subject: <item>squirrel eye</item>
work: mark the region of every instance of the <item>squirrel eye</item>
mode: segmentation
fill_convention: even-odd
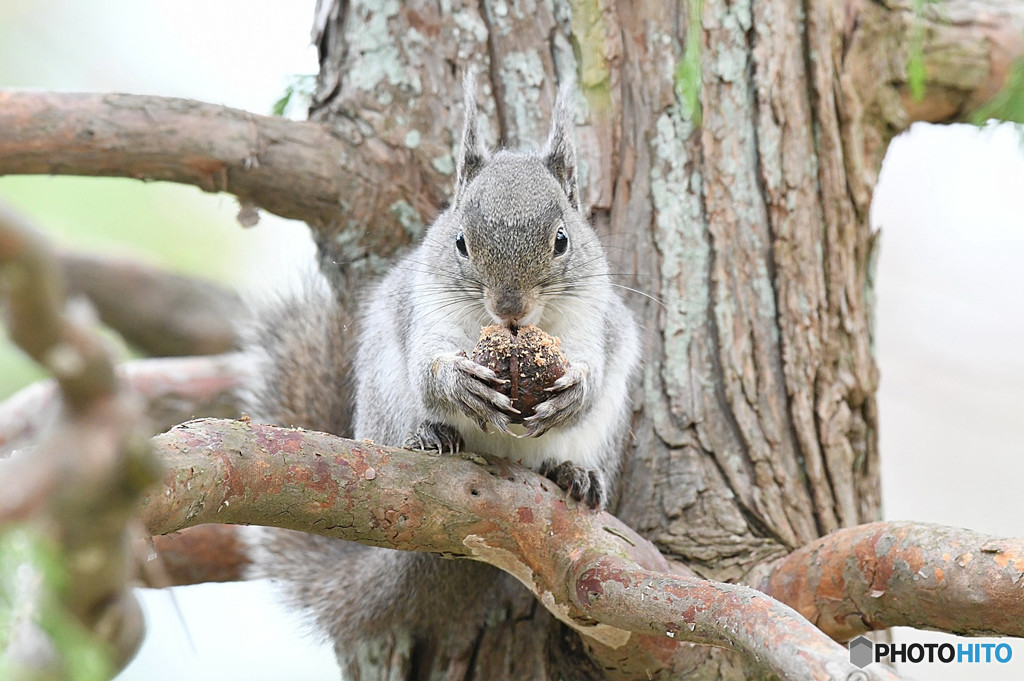
[[[567,251],[568,245],[568,236],[564,228],[565,227],[559,227],[556,233],[554,245],[554,255],[557,256],[563,255]]]
[[[463,232],[460,231],[457,236],[456,241],[456,247],[460,255],[465,258],[468,258],[468,253],[464,236]]]

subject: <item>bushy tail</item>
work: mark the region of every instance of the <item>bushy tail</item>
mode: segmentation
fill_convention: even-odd
[[[355,342],[351,311],[345,307],[319,274],[310,273],[299,290],[260,304],[249,325],[240,332],[244,350],[250,360],[250,376],[239,396],[241,408],[257,421],[316,430],[342,436],[351,436],[353,395],[351,362],[354,355]]]

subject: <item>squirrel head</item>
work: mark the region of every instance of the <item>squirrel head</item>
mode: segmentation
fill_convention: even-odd
[[[571,86],[562,86],[555,106],[551,130],[546,145],[540,152],[503,150],[491,155],[480,142],[475,105],[475,87],[472,76],[466,78],[465,104],[466,118],[457,169],[455,196],[448,220],[439,221],[437,233],[445,258],[451,261],[456,279],[481,296],[484,307],[493,321],[513,328],[539,322],[546,307],[574,298],[585,298],[587,293],[606,286],[607,265],[596,235],[582,215],[577,178],[576,150],[572,139]]]

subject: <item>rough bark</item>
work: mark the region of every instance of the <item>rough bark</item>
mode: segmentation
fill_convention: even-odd
[[[545,479],[499,458],[440,456],[436,454],[393,449],[312,432],[235,421],[203,420],[183,424],[154,439],[155,451],[165,466],[164,483],[146,496],[141,516],[152,534],[189,529],[174,537],[155,537],[165,570],[154,572],[174,584],[237,579],[245,561],[236,532],[220,522],[281,526],[378,546],[472,557],[515,574],[552,614],[578,632],[601,665],[628,679],[642,668],[653,674],[690,668],[705,655],[677,642],[698,642],[743,651],[747,657],[734,663],[754,675],[767,668],[792,679],[843,653],[786,609],[746,588],[699,580],[684,565],[669,562],[656,548],[612,516],[570,502]],[[934,627],[966,634],[1024,635],[1024,598],[1018,585],[1024,570],[1024,540],[990,537],[965,530],[918,523],[879,523],[838,530],[767,567],[760,590],[794,607],[823,632],[840,639],[896,625]],[[787,651],[805,650],[805,661]]]

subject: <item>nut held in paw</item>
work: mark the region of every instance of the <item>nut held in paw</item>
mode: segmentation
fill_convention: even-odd
[[[477,363],[488,367],[500,378],[509,380],[509,384],[497,388],[508,396],[514,408],[520,411],[521,415],[511,418],[513,423],[522,423],[525,418],[533,415],[536,406],[549,396],[544,391],[565,373],[569,364],[561,352],[559,339],[532,325],[521,327],[514,334],[509,328],[499,325],[483,327],[479,340],[472,351],[472,359]]]

